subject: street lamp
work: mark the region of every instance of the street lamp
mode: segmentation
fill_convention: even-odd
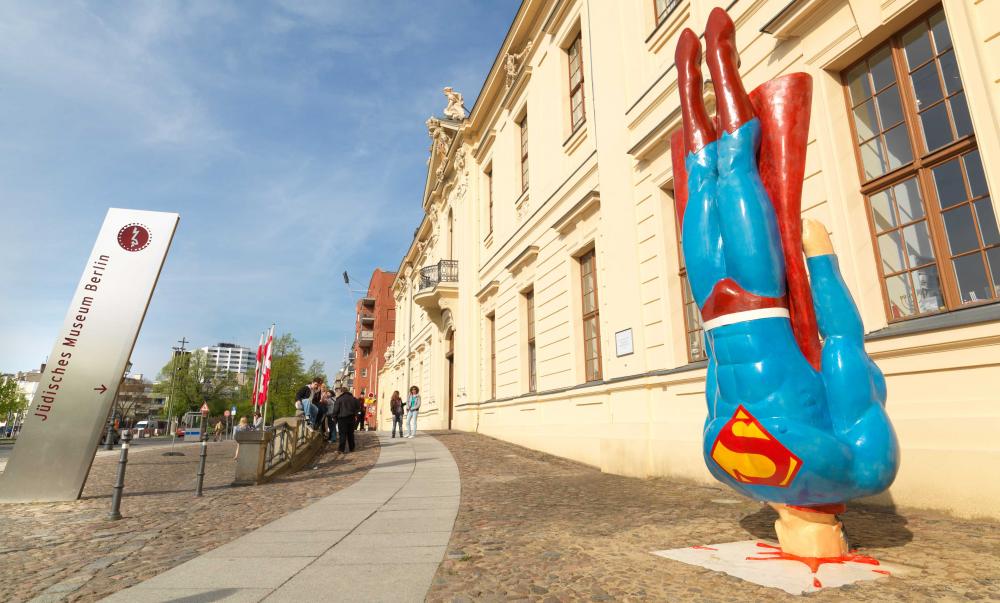
[[[182,360],[186,351],[185,346],[188,342],[184,336],[179,342],[181,347],[173,346],[174,355],[172,361],[172,370],[170,395],[168,399],[168,426],[171,430],[171,449],[161,455],[166,456],[185,456],[182,452],[174,450],[176,439],[176,426],[170,427],[172,414],[172,404],[174,396],[177,367],[178,362]]]

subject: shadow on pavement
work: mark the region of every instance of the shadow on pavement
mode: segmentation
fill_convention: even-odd
[[[913,533],[905,527],[908,521],[904,516],[898,514],[895,507],[886,507],[855,503],[850,503],[847,512],[840,516],[851,548],[864,547],[869,548],[889,548],[903,546],[913,540]],[[744,517],[740,521],[741,526],[755,538],[776,540],[774,525],[778,515],[771,507],[762,506],[760,510]]]
[[[209,603],[225,599],[237,593],[239,589],[230,588],[225,589],[219,589],[201,593],[194,595],[173,599],[169,599],[170,603]]]

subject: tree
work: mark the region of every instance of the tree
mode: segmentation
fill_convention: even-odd
[[[325,372],[325,364],[318,360],[313,360],[306,371],[306,376],[310,379],[317,377],[321,377],[325,382],[329,381]]]
[[[275,339],[272,345],[271,370],[270,385],[268,394],[269,404],[273,412],[270,416],[275,417],[291,416],[295,414],[294,400],[296,392],[308,379],[303,366],[303,360],[301,348],[295,338],[289,332]]]
[[[239,395],[239,388],[235,373],[219,373],[210,365],[206,354],[199,350],[190,354],[176,355],[164,366],[159,375],[160,382],[154,387],[154,393],[172,398],[163,411],[175,417],[199,409],[203,403],[208,403],[210,415],[215,416],[221,415]]]
[[[29,402],[21,390],[17,387],[17,382],[13,377],[0,377],[0,418],[6,418],[8,415],[24,411]]]

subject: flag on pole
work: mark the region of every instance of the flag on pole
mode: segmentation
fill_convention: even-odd
[[[274,326],[272,325],[262,352],[262,374],[258,394],[256,406],[260,407],[266,404],[268,397],[268,390],[271,372],[271,362]]]
[[[259,343],[256,355],[256,362],[254,374],[254,380],[252,388],[251,402],[253,407],[256,408],[256,404],[261,376],[261,369],[264,341],[264,333],[262,332],[259,338]]]

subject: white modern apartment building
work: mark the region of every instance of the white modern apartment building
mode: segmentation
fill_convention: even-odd
[[[199,349],[206,354],[210,365],[219,373],[245,373],[255,365],[255,357],[252,350],[232,343],[220,343],[213,346],[206,346]]]

